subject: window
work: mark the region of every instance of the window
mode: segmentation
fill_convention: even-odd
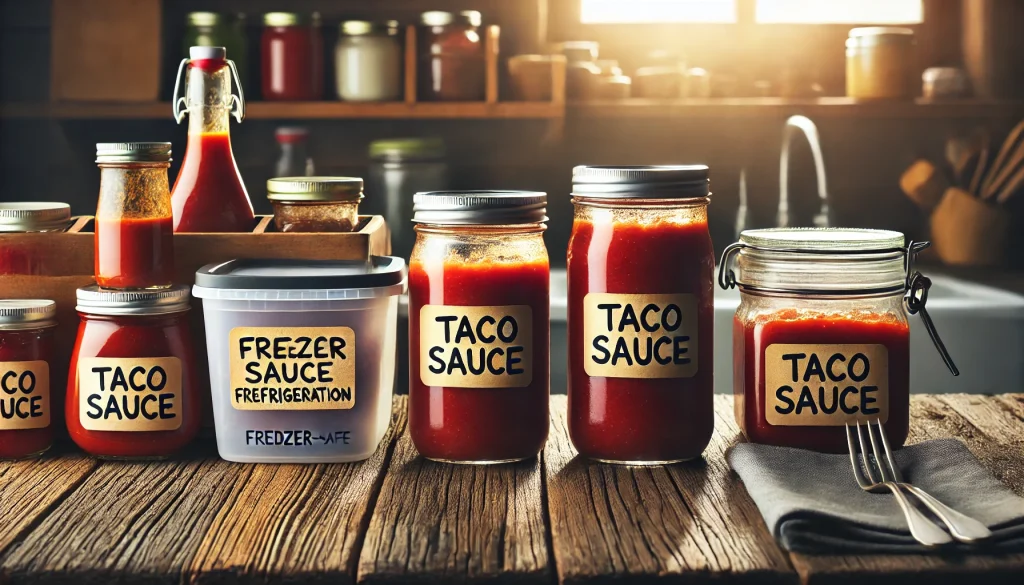
[[[732,23],[737,21],[736,0],[581,0],[581,22],[585,24],[610,23]]]
[[[756,22],[761,23],[851,24],[914,24],[923,22],[923,0],[756,0]]]

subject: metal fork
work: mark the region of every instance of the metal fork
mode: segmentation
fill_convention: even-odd
[[[852,425],[846,423],[846,432],[851,464],[857,481],[861,488],[871,493],[880,493],[888,490],[893,494],[905,516],[911,534],[917,541],[926,546],[936,546],[953,542],[952,537],[915,507],[911,503],[899,484],[886,478],[883,465],[879,464],[879,475],[875,473],[870,457],[870,453],[859,423]],[[875,454],[882,452],[872,434],[872,443]],[[858,450],[854,438],[855,433],[860,447],[860,462],[857,457]],[[882,460],[876,455],[876,459]]]
[[[885,430],[880,420],[874,420],[874,425],[867,423],[868,431],[872,441],[875,445],[875,458],[883,474],[888,470],[894,482],[917,497],[933,514],[941,520],[955,539],[961,542],[970,543],[991,537],[991,531],[982,523],[947,506],[920,488],[904,481],[898,467],[895,463]],[[879,455],[874,435],[876,428],[884,449],[884,465]]]

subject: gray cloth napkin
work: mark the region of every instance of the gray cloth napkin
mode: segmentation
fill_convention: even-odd
[[[913,553],[930,550],[913,540],[897,502],[891,494],[870,494],[860,489],[853,474],[848,455],[831,455],[790,448],[742,443],[732,447],[727,456],[728,462],[740,477],[776,540],[787,550],[814,554],[877,553]],[[949,546],[953,549],[976,550],[980,548],[996,552],[1024,550],[1024,501],[989,473],[962,443],[954,439],[939,439],[896,450],[894,457],[906,481],[917,485],[947,505],[982,522],[994,532],[992,540],[970,547],[959,544]]]

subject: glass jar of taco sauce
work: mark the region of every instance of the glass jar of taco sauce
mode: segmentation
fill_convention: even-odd
[[[410,367],[409,428],[415,446],[424,457],[443,462],[490,464],[534,458],[544,446],[549,428],[549,261],[544,241],[546,198],[545,193],[512,191],[427,192],[414,195],[414,219],[417,236],[411,256],[409,279]]]
[[[581,455],[604,462],[634,464],[662,464],[698,458],[709,442],[713,431],[713,292],[714,254],[707,224],[708,166],[576,167],[573,178],[574,223],[567,256],[569,352],[568,418],[571,441]]]
[[[160,291],[110,291],[91,286],[77,290],[78,310],[81,320],[70,368],[65,414],[69,435],[80,448],[97,457],[111,459],[163,459],[179,451],[194,438],[199,429],[201,416],[193,350],[187,318],[190,297],[188,287],[176,286]]]
[[[846,424],[881,423],[893,448],[904,445],[909,429],[910,336],[907,308],[928,318],[923,308],[929,280],[919,274],[907,275],[918,246],[905,247],[902,233],[882,230],[823,228],[814,229],[780,228],[743,231],[738,242],[727,248],[721,262],[720,285],[739,287],[741,299],[733,323],[735,418],[745,437],[752,442],[834,453],[848,452]],[[933,339],[955,376],[955,367],[935,333]]]
[[[19,234],[62,232],[69,228],[72,222],[69,204],[56,202],[9,202],[0,204],[0,275],[33,275],[48,274],[55,267],[49,266],[40,240],[36,238],[23,238]],[[17,233],[20,237],[6,237]]]
[[[50,376],[51,366],[55,365],[53,330],[56,325],[56,304],[50,300],[17,300],[0,300],[0,460],[20,459],[38,455],[50,448],[53,439]]]

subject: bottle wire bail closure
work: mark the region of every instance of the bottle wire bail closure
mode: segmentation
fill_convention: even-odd
[[[172,112],[176,123],[180,124],[188,112],[187,99],[181,93],[183,75],[186,70],[186,65],[190,62],[190,58],[185,58],[180,61],[175,80],[172,101]],[[226,59],[237,94],[231,92],[231,103],[230,112],[239,124],[243,121],[245,114],[245,103],[243,90],[236,64],[233,60]]]
[[[930,246],[930,242],[915,242],[911,240],[905,248],[874,250],[873,253],[900,253],[904,255],[904,265],[907,276],[903,287],[905,308],[910,315],[919,315],[938,353],[953,376],[959,376],[959,371],[944,344],[926,308],[929,290],[932,284],[930,279],[914,269],[914,264],[918,253]],[[719,262],[717,280],[721,289],[743,288],[743,284],[738,281],[736,274],[731,265],[737,255],[744,249],[766,251],[777,253],[836,255],[849,254],[863,255],[865,251],[855,250],[821,250],[790,248],[783,249],[775,248],[768,249],[743,242],[736,242],[726,247]],[[776,290],[770,291],[798,294],[815,294],[821,292],[811,289],[794,289],[788,290]],[[873,294],[889,292],[899,292],[899,287],[894,290],[857,290],[853,294]],[[835,294],[834,290],[828,294]]]

